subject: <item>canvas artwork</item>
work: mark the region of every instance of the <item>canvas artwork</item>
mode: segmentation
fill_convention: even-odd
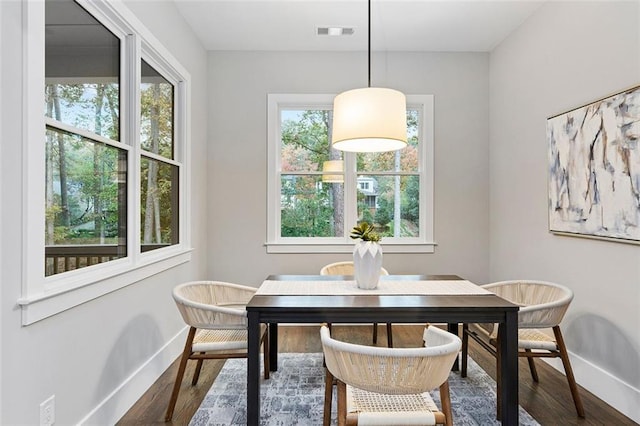
[[[638,145],[640,134],[640,86],[547,119],[547,138],[549,145],[549,226],[551,232],[615,239],[625,242],[640,243],[640,149]]]

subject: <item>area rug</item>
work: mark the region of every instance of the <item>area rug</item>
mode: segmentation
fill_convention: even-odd
[[[276,426],[309,426],[322,424],[324,391],[324,375],[322,353],[281,353],[278,360],[278,371],[272,374],[269,380],[261,379],[261,425]],[[211,426],[246,425],[246,359],[229,359],[225,364],[202,403],[190,422],[190,426]],[[462,379],[458,372],[452,372],[449,381],[454,424],[466,426],[476,425],[480,426],[501,424],[495,420],[496,406],[495,382],[469,357],[467,378]],[[526,426],[539,424],[520,406],[519,414],[520,424]],[[336,424],[335,394],[332,414],[332,424]],[[435,390],[432,394],[436,403],[440,406],[439,392]]]

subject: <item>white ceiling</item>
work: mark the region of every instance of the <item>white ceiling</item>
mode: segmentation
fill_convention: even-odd
[[[367,0],[174,0],[180,12],[196,33],[207,50],[274,51],[350,51],[367,49]],[[511,0],[500,1],[490,0],[371,0],[371,48],[375,51],[470,51],[483,52],[490,51],[534,12],[545,1]],[[350,36],[316,36],[316,29],[320,26],[336,26],[353,27],[356,32]]]

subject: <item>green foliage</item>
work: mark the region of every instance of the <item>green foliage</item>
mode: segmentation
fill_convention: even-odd
[[[365,205],[363,209],[362,210],[362,214],[360,220],[364,222],[372,223],[374,222],[374,218],[370,208]]]
[[[331,237],[335,236],[333,217],[334,210],[330,198],[328,185],[318,186],[317,178],[306,176],[287,176],[282,182],[281,236],[286,237]]]
[[[172,185],[178,185],[178,181],[174,181],[174,175],[178,173],[175,166],[153,159],[142,157],[141,166],[141,241],[144,244],[164,243],[168,244],[172,244],[172,207],[178,203],[174,198],[174,193],[172,190]],[[152,201],[158,199],[159,219],[159,223],[155,223],[155,217],[154,213],[155,205]],[[159,227],[160,234],[159,241],[156,232],[156,227]],[[147,212],[148,205],[152,210]],[[145,224],[148,232],[145,235]],[[152,198],[148,204],[147,201],[150,197]],[[151,222],[146,223],[147,220]]]
[[[392,207],[387,199],[381,196],[378,202],[379,205],[374,217],[375,223],[377,223],[380,227],[384,228],[391,222],[392,216]]]
[[[157,83],[153,84],[147,83],[142,83],[140,94],[141,114],[140,127],[141,145],[143,149],[159,154],[167,158],[173,158],[173,86],[168,83]]]
[[[402,203],[402,217],[412,222],[417,223],[419,219],[419,180],[413,177],[409,179],[408,178],[405,186],[405,190],[403,194]]]
[[[361,222],[360,224],[353,227],[351,233],[350,238],[355,239],[360,239],[363,241],[380,242],[381,238],[378,233],[374,232],[375,227],[367,222]]]
[[[287,169],[289,165],[291,170],[321,170],[322,163],[330,159],[330,150],[328,137],[329,115],[329,111],[325,110],[308,110],[301,113],[297,119],[288,119],[283,122],[282,134],[283,156],[283,169]]]

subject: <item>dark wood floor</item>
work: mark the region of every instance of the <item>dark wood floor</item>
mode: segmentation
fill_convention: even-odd
[[[565,376],[543,362],[537,362],[540,382],[536,385],[532,380],[525,360],[521,358],[519,368],[520,379],[519,394],[520,403],[541,425],[637,425],[635,423],[581,387],[581,394],[586,413],[586,419],[577,418]],[[142,397],[134,405],[117,424],[121,426],[164,424],[164,416],[177,369],[177,359]],[[195,362],[190,360],[185,375],[172,422],[165,424],[186,425],[197,409],[223,365],[224,361],[211,360],[205,362],[198,385],[192,388],[190,380]],[[321,352],[318,327],[306,326],[280,326],[279,331],[279,352]],[[371,326],[334,326],[333,334],[336,338],[364,344],[370,344],[371,334]],[[399,347],[409,347],[421,343],[422,327],[410,325],[394,325],[394,346]],[[470,353],[473,359],[495,379],[495,359],[471,340],[470,345]],[[386,345],[385,326],[379,325],[379,345]]]

